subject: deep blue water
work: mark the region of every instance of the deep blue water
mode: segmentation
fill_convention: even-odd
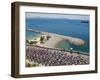
[[[80,21],[82,20],[78,20],[64,19],[51,19],[47,18],[49,19],[43,18],[30,18],[28,19],[27,17],[26,22],[26,28],[31,28],[39,30],[53,33],[60,34],[62,35],[75,37],[80,38],[84,40],[86,41],[84,42],[86,42],[84,46],[81,46],[81,47],[70,44],[70,48],[71,47],[75,50],[86,52],[90,53],[89,52],[89,22],[85,22],[87,23]],[[28,33],[27,31],[26,35],[29,36],[27,35],[31,35],[34,33]],[[66,44],[68,44],[67,42]]]

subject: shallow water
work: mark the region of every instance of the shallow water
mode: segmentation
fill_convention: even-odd
[[[73,48],[73,50],[84,52],[86,52],[85,54],[89,54],[87,52],[90,52],[89,51],[88,47],[86,50],[84,47],[87,46],[86,42],[84,46],[77,46],[70,43],[64,40],[61,41],[54,47],[59,48],[61,48],[71,50],[69,49]]]
[[[26,40],[31,40],[36,38],[40,36],[40,34],[39,33],[26,31]]]

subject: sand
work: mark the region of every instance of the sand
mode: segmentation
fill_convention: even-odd
[[[51,37],[53,34],[54,37],[58,37],[63,39],[64,40],[68,41],[68,42],[78,46],[80,46],[84,45],[85,41],[79,38],[67,36],[55,34],[53,33],[48,33]]]
[[[59,42],[63,40],[63,39],[55,36],[51,36],[51,38],[44,43],[40,44],[37,45],[40,46],[52,48],[56,48],[55,47]]]
[[[77,38],[66,36],[56,34],[52,33],[43,33],[43,35],[47,35],[51,36],[51,38],[43,43],[38,42],[37,45],[40,46],[52,48],[56,48],[54,47],[60,42],[64,40],[68,42],[77,46],[81,46],[84,45],[85,41],[84,43],[84,40]]]
[[[53,33],[45,32],[32,29],[28,29],[29,31],[38,32],[42,34],[40,35],[48,35],[52,37],[50,39],[46,41],[42,44],[38,41],[37,45],[48,47],[56,47],[54,46],[62,40],[66,40],[68,42],[77,46],[81,46],[84,45],[85,41],[79,38],[67,36],[57,34]]]

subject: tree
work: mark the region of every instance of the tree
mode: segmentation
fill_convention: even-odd
[[[50,37],[51,38],[52,37],[48,35],[47,38],[48,41]]]
[[[26,40],[26,43],[29,43],[29,40]]]
[[[30,41],[29,45],[30,44],[36,44],[38,42],[36,41]]]
[[[41,43],[44,43],[44,36],[41,36],[40,39]]]

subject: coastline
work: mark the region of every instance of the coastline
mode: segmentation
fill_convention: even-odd
[[[41,35],[42,34],[38,34],[33,37],[26,37],[26,41],[27,40],[31,41],[40,37]]]
[[[35,45],[43,47],[54,48],[62,48],[63,49],[63,47],[56,46],[59,44],[59,43],[64,41],[72,44],[79,47],[84,45],[85,41],[83,39],[74,37],[66,36],[53,33],[45,32],[36,30],[36,32],[37,32],[41,33],[39,35],[41,36],[38,36],[38,34],[36,39],[32,38],[34,39],[28,41],[32,42],[31,41],[35,42],[34,41],[37,43],[33,45]],[[44,37],[44,39],[42,43],[40,39],[41,37]],[[32,30],[30,29],[33,33],[35,30],[34,29]],[[47,36],[50,36],[49,40],[48,38],[47,40]],[[69,49],[67,47],[65,48],[64,49]]]
[[[51,38],[49,40],[42,44],[36,44],[39,46],[52,48],[55,48],[58,43],[64,39],[54,36],[51,36]]]
[[[81,46],[84,45],[85,41],[81,39],[73,37],[60,35],[51,33],[42,33],[42,34],[51,36],[51,38],[47,41],[42,44],[39,43],[36,45],[41,46],[53,48],[56,48],[57,44],[59,44],[59,42],[64,41],[68,42],[77,46]]]

